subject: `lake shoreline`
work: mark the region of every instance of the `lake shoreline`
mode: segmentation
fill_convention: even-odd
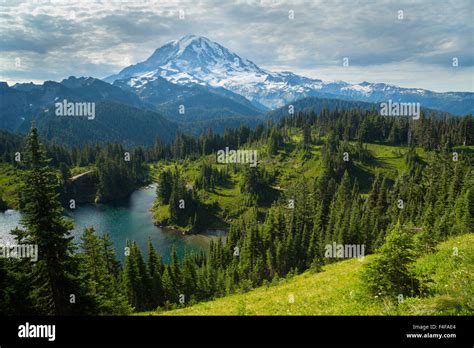
[[[70,232],[76,244],[80,243],[80,238],[85,228],[92,226],[98,235],[108,233],[113,241],[119,259],[124,262],[124,249],[127,241],[136,241],[142,251],[147,251],[147,244],[150,239],[157,250],[167,263],[169,259],[172,248],[176,248],[180,257],[184,255],[184,251],[207,251],[211,240],[225,239],[227,229],[210,229],[197,233],[190,233],[184,234],[180,231],[174,230],[166,226],[160,228],[154,224],[150,209],[155,199],[155,185],[146,185],[133,192],[128,199],[109,203],[93,203],[79,204],[74,210],[66,209],[64,213],[66,218],[73,220],[75,228]],[[9,231],[20,225],[21,213],[13,208],[0,213],[0,242],[7,242],[12,243],[15,241]]]

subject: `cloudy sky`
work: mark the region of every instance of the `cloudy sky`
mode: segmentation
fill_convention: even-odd
[[[167,42],[189,34],[205,36],[264,68],[277,71],[285,70],[325,80],[363,81],[391,83],[405,87],[418,87],[439,91],[474,91],[474,1],[468,0],[393,1],[371,0],[312,1],[248,0],[243,1],[217,0],[166,1],[160,0],[32,0],[28,1],[0,0],[0,81],[15,82],[54,80],[58,81],[71,75],[102,78],[149,57],[155,49]],[[344,57],[348,58],[349,66],[343,67]],[[458,62],[458,67],[453,66],[453,60]]]

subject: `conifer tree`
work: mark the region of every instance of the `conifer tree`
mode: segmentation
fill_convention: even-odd
[[[175,246],[174,245],[171,251],[171,256],[170,273],[172,280],[175,292],[178,294],[181,294],[183,289],[182,280],[182,274],[180,266],[180,262],[178,258],[177,251]]]
[[[153,307],[155,307],[163,304],[164,300],[164,295],[162,283],[162,278],[164,267],[161,258],[156,251],[150,239],[149,238],[148,245],[148,262],[147,264],[151,280],[151,302]]]
[[[25,162],[25,169],[21,188],[22,224],[25,228],[12,231],[20,244],[37,244],[39,252],[38,261],[24,270],[29,273],[34,289],[30,295],[39,313],[45,314],[66,315],[80,312],[81,308],[85,309],[87,307],[76,305],[69,300],[73,294],[78,301],[82,299],[86,303],[86,299],[81,297],[84,293],[78,278],[77,264],[73,258],[74,247],[70,233],[72,229],[72,223],[66,220],[62,215],[63,210],[59,201],[58,188],[58,179],[50,167],[43,147],[39,140],[38,131],[34,124],[27,138],[24,156]]]
[[[106,268],[108,273],[114,276],[117,281],[121,281],[121,276],[122,268],[121,263],[117,260],[114,246],[110,236],[108,233],[104,233],[100,238],[101,240],[103,252],[104,255]]]
[[[85,228],[82,238],[81,246],[82,252],[80,256],[80,261],[82,277],[82,281],[86,282],[89,296],[93,298],[97,307],[97,314],[106,315],[116,314],[121,315],[128,314],[131,310],[126,297],[119,284],[118,280],[113,273],[109,272],[108,265],[111,255],[110,250],[104,248],[103,240],[97,237],[93,228]]]
[[[126,255],[124,264],[123,279],[124,286],[126,290],[127,294],[128,301],[134,309],[134,310],[138,310],[142,308],[143,299],[141,297],[139,286],[140,281],[141,281],[139,273],[137,261],[135,255],[133,251],[133,246],[131,242],[127,240],[126,247]]]
[[[170,268],[169,266],[165,266],[162,278],[162,285],[165,301],[165,302],[172,303],[177,303],[178,301],[178,293],[175,288],[171,274]]]
[[[388,232],[384,243],[375,259],[368,263],[364,270],[363,279],[367,287],[372,294],[386,296],[396,299],[397,295],[411,296],[415,294],[418,288],[418,283],[410,268],[415,259],[416,253],[410,229],[404,227],[398,222]]]

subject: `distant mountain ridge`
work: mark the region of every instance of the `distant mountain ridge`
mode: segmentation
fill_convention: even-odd
[[[285,117],[290,116],[289,111],[289,106],[292,106],[295,114],[299,112],[306,113],[315,112],[313,113],[320,114],[325,108],[329,111],[340,110],[340,111],[354,109],[359,109],[365,111],[375,110],[376,112],[380,112],[381,106],[377,103],[372,103],[359,101],[339,99],[314,97],[308,97],[299,99],[289,104],[266,113],[259,118],[266,120],[270,119],[275,121]],[[423,107],[422,106],[421,111],[426,116],[434,115],[436,117],[455,116],[447,112]]]
[[[159,48],[145,61],[125,68],[119,73],[104,80],[88,77],[70,77],[59,82],[46,81],[42,84],[20,83],[10,86],[5,82],[0,82],[0,127],[15,132],[25,132],[30,128],[32,119],[36,119],[39,127],[49,140],[77,144],[101,141],[117,141],[132,145],[151,144],[157,136],[164,142],[173,141],[177,129],[196,136],[210,129],[221,133],[225,127],[238,127],[243,124],[253,127],[259,123],[275,120],[288,115],[288,104],[293,105],[295,112],[320,112],[323,108],[344,110],[353,108],[368,109],[377,108],[382,101],[419,102],[425,111],[436,110],[438,114],[450,113],[459,115],[473,112],[473,93],[467,92],[437,93],[421,89],[407,89],[380,83],[363,82],[359,84],[351,84],[344,82],[326,82],[297,75],[290,72],[274,73],[261,68],[249,60],[240,57],[226,48],[206,38],[191,35],[169,43]],[[71,102],[93,102],[97,104],[98,117],[92,123],[81,119],[58,118],[54,113],[55,103],[64,100]]]
[[[120,80],[116,80],[113,85],[119,87],[123,90],[131,94],[135,94],[148,106],[173,121],[180,122],[190,122],[207,120],[217,118],[225,118],[238,116],[251,117],[259,115],[262,111],[245,98],[239,95],[221,88],[210,90],[200,85],[190,85],[190,86],[174,84],[161,77],[158,77],[150,81],[142,88],[137,89],[129,85],[126,79]]]
[[[120,85],[126,84],[140,93],[143,89],[150,88],[153,81],[162,78],[174,84],[184,86],[203,86],[209,90],[224,89],[244,97],[259,109],[274,109],[301,98],[312,96],[371,102],[375,103],[390,100],[404,102],[419,102],[424,107],[446,111],[458,115],[474,112],[474,92],[452,92],[440,93],[418,88],[403,88],[388,84],[363,82],[356,85],[342,81],[332,82],[309,78],[289,72],[272,72],[259,67],[251,61],[241,57],[219,44],[204,37],[188,35],[178,40],[172,41],[159,48],[145,61],[126,67],[117,74],[108,77],[104,80],[111,83],[121,80]]]
[[[178,125],[155,112],[136,95],[98,79],[81,77],[81,78],[70,77],[61,82],[47,81],[41,85],[29,84],[17,84],[11,87],[4,83],[0,83],[0,128],[18,132],[26,132],[31,126],[31,120],[35,120],[41,133],[50,141],[80,145],[86,143],[90,143],[106,141],[114,141],[129,145],[151,145],[157,136],[163,141],[168,142],[174,139]],[[64,101],[73,102],[95,102],[95,118],[91,121],[84,117],[58,117],[55,113],[55,103]]]
[[[371,110],[380,108],[378,104],[351,100],[335,99],[331,94],[329,98],[313,97],[302,98],[284,106],[265,113],[260,113],[246,103],[241,103],[238,95],[228,97],[214,92],[210,92],[201,86],[188,86],[176,85],[158,77],[152,84],[160,84],[158,89],[143,89],[139,95],[123,80],[118,80],[112,85],[98,79],[70,77],[60,82],[47,81],[42,85],[28,84],[17,84],[11,87],[4,83],[0,83],[0,127],[14,131],[27,132],[31,125],[31,121],[35,119],[40,130],[47,139],[54,142],[79,145],[104,141],[117,141],[127,145],[148,145],[153,143],[157,136],[164,142],[171,142],[178,130],[197,136],[211,128],[216,133],[222,133],[225,128],[237,128],[244,124],[253,128],[258,124],[264,124],[269,120],[277,121],[282,117],[289,115],[289,105],[293,106],[294,112],[320,112],[324,109],[333,110],[345,110],[352,109]],[[92,101],[96,103],[97,117],[92,121],[80,118],[56,117],[54,103],[65,100],[72,101]],[[449,114],[444,112],[422,108],[427,112],[439,115]],[[180,115],[178,111],[180,105],[186,105],[186,112]]]

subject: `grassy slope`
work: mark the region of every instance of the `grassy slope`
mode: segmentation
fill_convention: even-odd
[[[352,259],[324,266],[323,272],[314,274],[307,272],[289,279],[282,280],[277,284],[267,287],[263,286],[247,293],[233,295],[181,309],[161,312],[145,312],[138,315],[433,315],[470,314],[465,309],[467,304],[474,311],[474,284],[472,276],[474,272],[474,234],[469,234],[453,238],[439,245],[437,252],[418,259],[415,266],[420,277],[433,280],[427,283],[435,292],[424,298],[407,298],[401,305],[370,297],[363,289],[359,276],[363,264],[375,256],[366,257],[363,261]],[[453,255],[454,247],[458,247],[458,256]],[[289,303],[292,295],[295,302]],[[464,303],[464,312],[460,308]]]
[[[285,144],[284,149],[279,151],[277,155],[271,157],[266,154],[266,147],[255,144],[249,147],[258,151],[259,166],[264,167],[267,171],[277,173],[277,178],[273,188],[275,193],[286,189],[292,182],[302,175],[311,180],[322,172],[321,145],[311,145],[311,156],[305,156],[304,152],[298,145],[301,141],[301,130],[292,130],[291,141]],[[355,161],[356,173],[362,193],[366,193],[370,190],[374,176],[379,173],[394,181],[407,167],[404,156],[409,147],[376,144],[366,144],[368,149],[376,159],[370,164]],[[209,223],[209,228],[225,228],[229,222],[235,219],[249,209],[244,202],[245,198],[240,192],[240,185],[241,175],[233,175],[230,181],[224,186],[217,187],[214,192],[200,192],[200,201],[210,207],[215,203],[218,209],[209,209],[209,215],[206,219]],[[215,155],[209,155],[193,161],[185,160],[177,163],[159,162],[151,165],[151,173],[155,181],[160,171],[166,168],[171,168],[177,165],[183,173],[187,182],[191,185],[199,173],[201,165],[205,161],[209,163],[215,162]],[[157,222],[164,221],[169,217],[168,206],[154,206],[153,211]],[[418,155],[424,160],[429,162],[431,154],[427,153],[422,148],[417,148]],[[474,147],[459,147],[458,152],[473,151]],[[270,203],[259,207],[259,211],[265,212]],[[224,166],[221,164],[213,164],[218,168]]]
[[[8,208],[18,209],[18,191],[21,179],[20,180],[21,171],[10,164],[4,163],[0,163],[0,197],[6,204]],[[71,176],[73,176],[86,172],[95,168],[95,166],[91,165],[90,166],[78,167],[71,168]],[[58,170],[57,172],[58,176],[59,174]]]
[[[14,208],[18,208],[18,198],[17,193],[20,182],[18,172],[12,165],[4,163],[0,163],[0,198],[5,202],[8,207]]]

